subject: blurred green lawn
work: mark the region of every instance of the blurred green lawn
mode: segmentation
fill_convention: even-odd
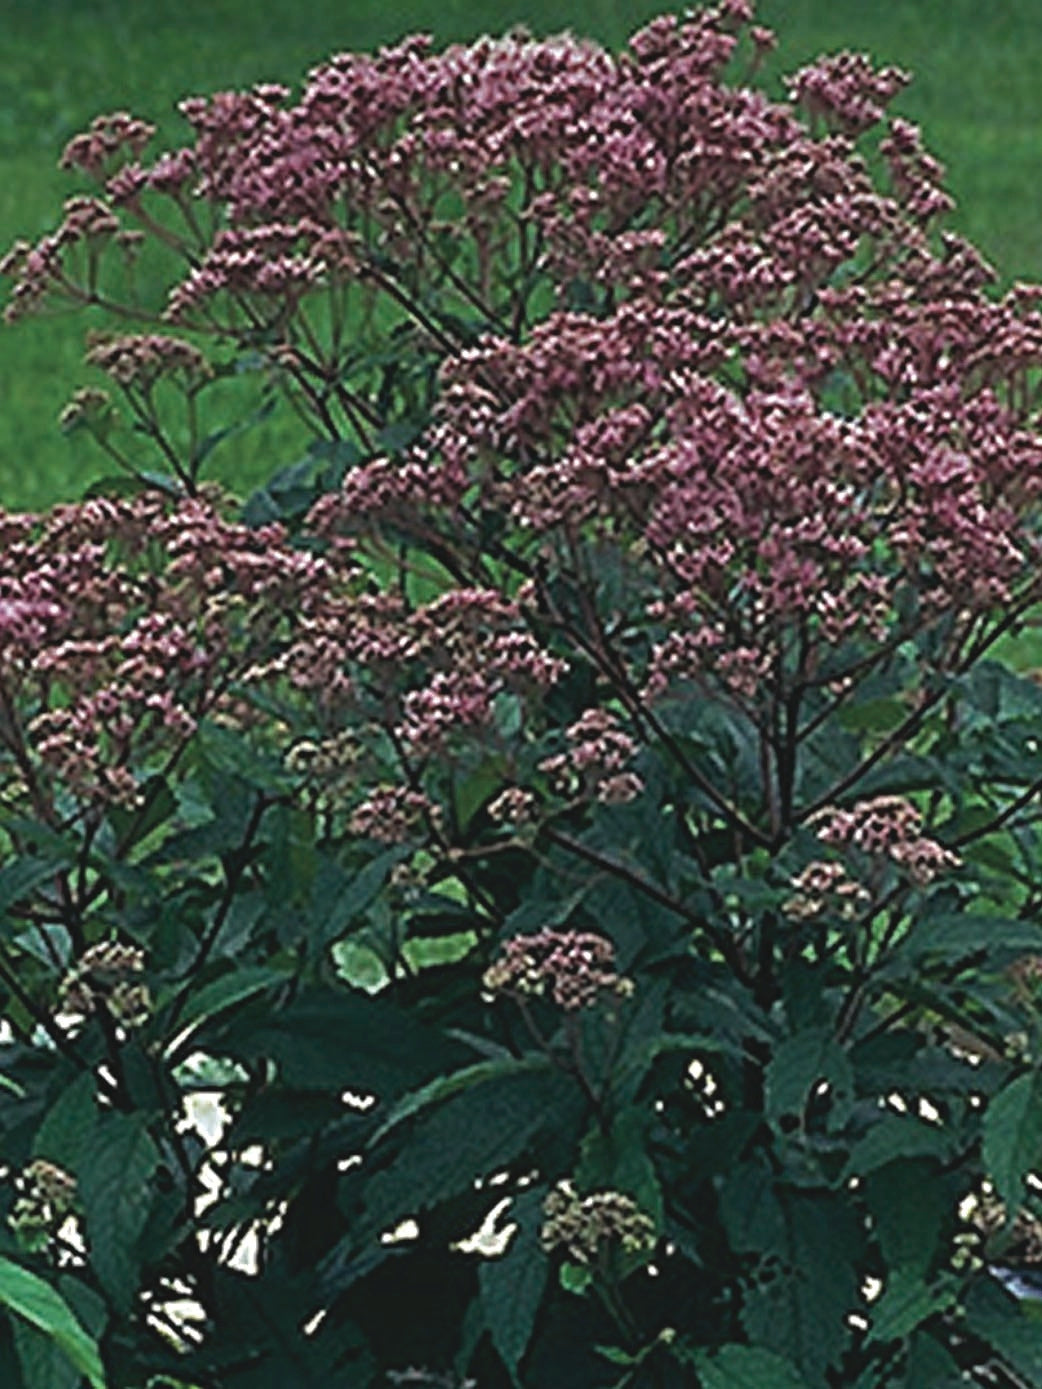
[[[501,0],[485,6],[466,0],[261,0],[0,0],[0,248],[19,235],[36,237],[52,225],[71,184],[54,169],[62,144],[97,112],[126,107],[159,122],[169,139],[179,132],[173,105],[183,95],[266,80],[296,81],[311,64],[336,50],[371,47],[421,28],[448,42],[523,22],[540,34],[570,26],[617,47],[632,29],[666,7],[660,0]],[[981,246],[1006,278],[1042,278],[1042,0],[760,0],[760,18],[779,30],[780,46],[771,70],[774,80],[819,52],[854,46],[912,69],[917,77],[898,109],[924,126],[928,143],[949,167],[950,185],[960,204],[954,223]],[[72,316],[0,329],[0,505],[31,508],[75,496],[105,468],[86,443],[60,436],[55,418],[79,380],[84,321]],[[290,424],[277,418],[235,443],[222,474],[241,490],[293,457],[298,444]]]

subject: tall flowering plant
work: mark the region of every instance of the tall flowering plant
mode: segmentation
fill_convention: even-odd
[[[1042,691],[1008,662],[1040,599],[1042,289],[995,290],[993,271],[942,223],[951,201],[915,127],[886,113],[907,76],[846,53],[798,71],[779,103],[751,85],[772,39],[741,0],[650,24],[619,57],[568,36],[539,42],[522,33],[437,52],[418,37],[371,57],[344,53],[310,72],[300,93],[272,85],[185,101],[188,143],[150,156],[153,128],[126,114],[100,117],[62,160],[88,181],[53,234],[8,253],[10,320],[72,303],[98,312],[87,361],[110,379],[75,394],[64,423],[88,430],[121,470],[119,486],[44,516],[0,516],[0,983],[7,1031],[0,1052],[0,1295],[13,1311],[0,1350],[11,1385],[353,1386],[899,1389],[965,1384],[1042,1385],[1042,1350],[1022,1298],[1042,1247],[1039,830]],[[201,427],[212,388],[225,403],[247,363],[308,423],[315,445],[242,504],[205,479],[216,435]]]

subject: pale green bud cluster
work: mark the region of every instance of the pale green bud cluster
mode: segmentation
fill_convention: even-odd
[[[632,1198],[618,1191],[604,1190],[580,1198],[569,1182],[561,1182],[549,1193],[544,1204],[545,1220],[540,1233],[541,1246],[548,1252],[563,1247],[571,1260],[584,1264],[593,1262],[601,1248],[613,1244],[630,1254],[650,1252],[654,1248],[656,1237],[654,1221],[640,1209]]]

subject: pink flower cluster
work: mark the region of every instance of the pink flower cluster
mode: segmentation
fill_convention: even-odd
[[[16,517],[0,583],[0,671],[53,682],[33,704],[38,755],[64,781],[133,797],[128,737],[184,738],[234,671],[318,710],[317,745],[333,747],[346,719],[385,759],[376,782],[418,784],[434,754],[494,739],[520,782],[534,763],[569,793],[625,802],[639,793],[636,737],[696,689],[751,721],[767,756],[785,728],[794,748],[817,727],[808,707],[836,697],[907,639],[950,618],[932,661],[947,674],[992,612],[1016,612],[1038,593],[1042,445],[1036,424],[1042,292],[1020,288],[998,297],[980,255],[935,225],[948,205],[942,171],[911,124],[886,114],[905,74],[844,53],[797,72],[786,105],[729,78],[736,53],[756,62],[770,44],[744,0],[727,0],[681,19],[656,19],[618,57],[567,36],[540,42],[521,33],[438,52],[416,37],[372,56],[341,54],[310,72],[299,95],[271,85],[186,101],[191,143],[142,164],[149,128],[125,116],[103,119],[69,148],[66,161],[95,179],[98,196],[73,200],[60,231],[6,257],[13,317],[55,296],[93,301],[108,248],[134,219],[184,261],[168,300],[167,319],[266,353],[279,381],[332,440],[353,430],[363,458],[308,515],[299,548],[278,528],[234,528],[206,502],[117,508],[100,539],[77,539],[86,522],[66,516],[62,548],[23,541]],[[553,745],[541,701],[573,661],[589,663],[612,708],[657,701],[627,733],[607,711],[591,710]],[[203,371],[187,346],[157,332],[94,345],[91,358],[123,385],[144,388],[161,371]],[[952,864],[941,847],[907,825],[884,853],[920,882]],[[397,453],[386,429],[426,414],[430,425]],[[136,564],[109,562],[138,507]],[[83,396],[69,421],[102,415],[106,402]],[[870,830],[836,820],[837,845]],[[781,829],[791,808],[763,801]],[[363,345],[344,326],[363,322]]]
[[[407,843],[419,830],[422,836],[430,824],[437,822],[438,810],[425,795],[400,786],[375,788],[353,811],[349,820],[349,828],[353,834],[387,844]]]
[[[591,708],[566,730],[567,750],[540,761],[539,769],[547,775],[555,788],[563,793],[588,795],[605,804],[618,804],[633,800],[643,789],[642,779],[628,768],[639,747],[634,739],[620,729],[616,717],[604,708]]]
[[[0,709],[0,771],[10,795],[26,799],[37,815],[56,824],[61,801],[137,803],[142,781],[182,747],[203,717],[220,712],[233,682],[242,678],[300,614],[321,603],[331,580],[323,561],[288,546],[278,526],[254,531],[225,519],[210,501],[198,499],[172,506],[157,494],[124,501],[98,499],[58,508],[45,517],[0,515]]]
[[[220,295],[243,299],[259,296],[283,302],[288,307],[329,276],[347,274],[355,267],[350,250],[351,239],[345,234],[304,218],[294,223],[275,223],[253,228],[220,231],[201,262],[171,294],[165,317],[171,322],[205,326],[212,322],[212,300]]]
[[[832,861],[813,861],[791,880],[795,895],[786,901],[783,908],[786,915],[797,920],[815,920],[827,912],[832,912],[844,919],[854,916],[868,904],[871,895],[865,887],[850,876],[842,864]]]
[[[24,241],[17,241],[0,261],[0,276],[12,277],[15,282],[4,315],[5,322],[10,323],[41,308],[51,293],[73,293],[71,258],[76,252],[86,256],[86,278],[92,281],[98,257],[107,245],[118,240],[122,229],[119,220],[105,201],[92,197],[78,196],[65,201],[63,221],[57,229],[33,246]]]
[[[827,844],[838,846],[852,846],[873,857],[889,859],[918,886],[926,886],[940,874],[957,868],[961,862],[958,856],[933,839],[921,833],[922,815],[911,802],[900,796],[882,796],[857,803],[849,809],[822,811],[817,829],[818,837]]]
[[[363,594],[328,597],[320,609],[304,615],[295,638],[267,669],[267,674],[285,673],[296,688],[316,692],[329,707],[349,701],[354,710],[392,727],[405,746],[417,755],[427,755],[458,733],[485,729],[492,723],[497,695],[509,692],[533,701],[563,674],[564,663],[544,648],[527,628],[519,605],[494,590],[456,588],[410,612],[397,596]],[[330,520],[330,508],[322,505],[323,531]]]
[[[134,334],[105,338],[91,338],[86,358],[89,364],[97,367],[123,386],[133,386],[148,392],[161,377],[176,376],[191,384],[208,378],[213,372],[202,352],[192,344],[180,339],[158,334]]]
[[[839,129],[856,136],[881,121],[892,98],[910,81],[910,74],[893,67],[874,70],[869,59],[863,54],[845,52],[821,59],[800,71],[787,83],[791,98],[813,114],[820,114]]]
[[[485,973],[484,983],[489,992],[528,997],[546,997],[567,1013],[592,1007],[607,997],[627,996],[632,990],[632,982],[617,973],[614,966],[615,952],[612,942],[605,937],[591,932],[561,931],[547,928],[537,933],[513,937],[504,943],[500,957]]]
[[[60,161],[62,168],[78,168],[97,178],[110,172],[114,161],[128,156],[132,159],[139,157],[155,134],[154,126],[126,112],[117,112],[95,118],[87,132],[76,136],[67,144]]]

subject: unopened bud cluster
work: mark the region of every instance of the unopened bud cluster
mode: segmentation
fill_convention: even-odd
[[[24,1244],[36,1248],[57,1231],[74,1207],[77,1194],[76,1179],[63,1168],[45,1159],[36,1159],[25,1168],[18,1180],[18,1195],[9,1217],[10,1226]]]
[[[128,1027],[140,1026],[147,1022],[152,1010],[152,997],[144,978],[145,962],[143,952],[138,948],[109,941],[90,947],[80,958],[61,986],[62,1011],[84,1017],[92,1016],[101,1005],[119,1022]]]
[[[1007,1207],[989,1183],[984,1183],[981,1188],[967,1196],[959,1206],[959,1215],[968,1227],[966,1235],[957,1239],[958,1253],[956,1263],[976,1266],[981,1259],[1014,1262],[1019,1266],[1035,1268],[1042,1264],[1042,1221],[1027,1208],[1020,1208],[1011,1224]]]
[[[537,801],[533,792],[517,786],[510,786],[488,804],[488,817],[496,823],[505,824],[517,829],[529,827],[535,823],[537,816]]]
[[[111,420],[112,402],[109,392],[99,388],[85,387],[75,391],[70,401],[63,409],[59,417],[59,424],[64,431],[69,432],[81,426],[89,428],[99,428],[107,420]]]
[[[604,804],[617,804],[632,801],[643,791],[643,781],[627,767],[637,752],[637,745],[632,738],[621,730],[615,717],[607,709],[588,709],[566,732],[569,745],[567,751],[545,759],[538,766],[548,775],[555,790],[568,794],[588,794]]]
[[[624,997],[633,992],[633,982],[615,971],[615,947],[609,939],[594,933],[548,929],[533,934],[516,936],[504,943],[500,957],[485,973],[483,983],[490,992],[524,996],[547,997],[559,1007],[569,1012],[591,1007],[607,996]]]
[[[794,896],[786,901],[783,909],[788,917],[798,920],[815,919],[828,913],[846,919],[853,917],[866,906],[871,897],[869,891],[849,875],[843,865],[836,862],[812,861],[791,881],[795,891]]]
[[[1016,994],[1025,1001],[1035,999],[1042,988],[1042,955],[1031,954],[1020,957],[1006,969],[1006,976],[1010,981]]]
[[[375,789],[352,813],[348,826],[353,834],[387,844],[400,844],[425,833],[429,825],[436,824],[439,816],[438,808],[423,794],[404,787],[383,786]]]
[[[108,338],[92,337],[86,357],[87,363],[97,367],[122,386],[132,386],[147,391],[162,377],[177,377],[187,385],[199,384],[213,375],[211,366],[199,349],[184,340],[161,334],[129,334]]]
[[[881,796],[857,803],[848,810],[831,809],[823,812],[817,832],[823,842],[836,846],[852,846],[869,855],[888,859],[909,876],[917,886],[926,886],[940,873],[959,867],[962,860],[935,840],[921,834],[922,815],[912,803],[900,796]]]
[[[545,1220],[540,1233],[540,1242],[547,1253],[563,1247],[570,1259],[580,1263],[592,1263],[604,1246],[615,1246],[630,1254],[651,1252],[656,1242],[654,1221],[638,1207],[632,1198],[618,1191],[604,1190],[580,1198],[569,1182],[560,1182],[544,1201]]]
[[[361,751],[356,737],[351,732],[342,732],[320,741],[303,740],[295,744],[286,755],[285,762],[287,770],[304,779],[307,803],[314,809],[331,810],[337,808],[351,792],[358,782]]]

